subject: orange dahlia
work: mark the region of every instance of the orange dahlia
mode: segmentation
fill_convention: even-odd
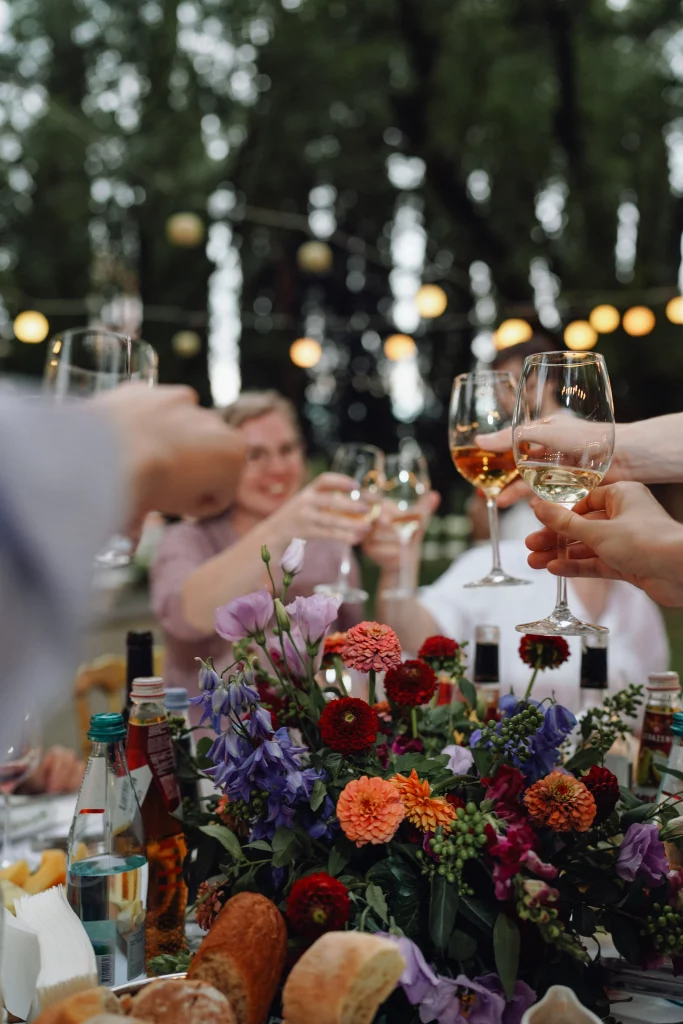
[[[537,824],[544,825],[558,832],[567,832],[575,829],[580,832],[586,831],[593,822],[597,810],[594,798],[583,782],[570,775],[558,771],[554,771],[528,788],[524,798],[524,802],[532,818]]]
[[[333,667],[335,656],[341,657],[346,641],[346,632],[335,632],[330,634],[326,637],[324,642],[323,667]]]
[[[442,797],[432,797],[429,782],[420,780],[415,769],[411,770],[410,776],[406,777],[400,774],[394,775],[390,781],[398,791],[405,810],[407,819],[420,830],[424,832],[435,832],[438,826],[442,826],[448,831],[452,820],[456,815],[456,809]]]
[[[337,803],[336,812],[341,827],[346,836],[360,847],[367,844],[377,845],[385,843],[392,839],[405,815],[404,805],[391,782],[377,777],[363,776],[348,783],[340,795]]]

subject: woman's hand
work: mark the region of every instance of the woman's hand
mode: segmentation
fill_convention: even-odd
[[[85,764],[74,751],[65,747],[56,745],[48,749],[35,772],[21,789],[26,792],[55,794],[77,792],[80,788],[83,778]]]
[[[531,552],[527,560],[533,569],[547,568],[552,574],[570,577],[595,577],[627,581],[641,588],[657,603],[668,606],[683,606],[683,525],[672,519],[643,484],[625,482],[597,488],[570,511],[559,505],[535,500],[531,504],[537,517],[545,528],[527,537],[526,543]],[[568,539],[567,560],[558,560],[557,535]]]
[[[364,552],[377,563],[384,572],[397,572],[400,566],[402,546],[397,532],[393,524],[394,516],[394,504],[385,500],[382,509],[382,513],[375,523],[371,533],[363,545]],[[420,518],[420,522],[407,547],[412,551],[418,550],[430,519],[440,504],[441,498],[437,491],[431,491],[421,497],[414,507]]]
[[[365,516],[370,513],[371,507],[365,500],[355,500],[348,496],[350,492],[358,489],[358,483],[349,477],[334,473],[323,473],[286,503],[283,507],[270,517],[270,524],[287,544],[292,537],[300,537],[306,540],[318,539],[335,541],[353,546],[359,543],[367,536],[371,527]]]

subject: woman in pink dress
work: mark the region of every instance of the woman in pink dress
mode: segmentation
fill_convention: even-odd
[[[355,486],[352,479],[326,472],[307,485],[303,442],[295,410],[289,401],[275,392],[246,392],[222,413],[226,422],[240,431],[247,446],[245,465],[234,503],[226,513],[210,519],[179,522],[167,528],[151,571],[152,608],[165,633],[165,678],[168,686],[184,686],[193,694],[197,694],[197,658],[212,656],[219,671],[230,662],[230,645],[215,634],[213,626],[215,608],[267,584],[267,575],[261,559],[261,546],[266,544],[272,556],[271,567],[278,585],[281,581],[279,562],[290,541],[297,536],[307,541],[304,566],[288,592],[288,598],[311,595],[316,584],[336,581],[344,544],[356,545],[365,538],[370,527],[357,519],[358,503],[345,495]],[[338,628],[345,629],[361,620],[364,611],[361,605],[341,605]],[[350,583],[358,585],[359,568],[354,559]]]

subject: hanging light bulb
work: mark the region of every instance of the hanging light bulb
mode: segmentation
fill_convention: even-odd
[[[633,306],[624,313],[622,320],[622,325],[625,332],[634,337],[641,337],[650,333],[654,328],[656,321],[655,315],[648,307],[642,306]]]
[[[526,320],[513,318],[503,321],[499,326],[494,335],[494,342],[497,349],[500,350],[511,347],[529,340],[532,336],[533,330],[530,324]]]
[[[446,293],[440,286],[432,284],[425,284],[420,287],[415,297],[415,304],[418,312],[423,319],[437,318],[443,314],[447,308],[448,300]]]
[[[201,348],[201,337],[196,331],[190,330],[183,330],[174,334],[171,340],[172,348],[176,355],[182,358],[191,358],[197,355]]]
[[[174,246],[184,248],[194,248],[200,245],[204,239],[205,233],[205,225],[201,218],[193,212],[180,212],[170,216],[166,222],[166,233],[168,241]]]
[[[588,321],[582,320],[577,320],[568,324],[564,332],[564,339],[565,343],[570,350],[579,351],[584,351],[594,347],[598,339],[598,335],[595,329]]]
[[[333,265],[333,252],[330,246],[325,242],[312,240],[304,243],[298,248],[296,256],[298,267],[306,273],[323,275],[329,272]]]
[[[610,333],[618,327],[621,319],[619,312],[613,305],[605,304],[596,306],[589,315],[589,323],[592,328],[599,333]]]
[[[384,353],[387,359],[393,362],[403,361],[414,356],[416,351],[416,344],[414,340],[411,336],[403,334],[395,334],[388,337],[384,343]]]
[[[290,357],[294,365],[303,368],[312,368],[320,361],[322,354],[322,346],[316,339],[303,337],[298,339],[293,342],[290,348]]]
[[[673,298],[667,303],[665,312],[668,319],[673,323],[679,325],[683,324],[683,299],[680,295]]]
[[[47,337],[49,330],[49,323],[46,317],[41,312],[33,310],[29,310],[21,313],[16,317],[13,323],[14,334],[19,341],[29,344],[36,344],[41,342]]]

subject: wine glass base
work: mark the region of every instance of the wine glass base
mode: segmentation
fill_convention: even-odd
[[[390,600],[407,600],[415,597],[417,592],[414,588],[405,587],[405,588],[398,587],[382,591],[382,598]]]
[[[342,604],[357,604],[365,602],[368,598],[368,593],[364,590],[334,583],[335,584],[319,584],[314,587],[314,592],[328,596],[338,598]]]
[[[556,611],[546,618],[529,623],[517,625],[515,628],[517,632],[533,634],[544,636],[582,636],[586,635],[601,636],[609,634],[609,628],[583,622],[578,619],[567,609],[559,612]]]
[[[529,585],[532,581],[525,579],[517,578],[510,576],[501,570],[493,570],[488,574],[479,580],[463,584],[463,587],[468,589],[484,587],[510,586]]]

